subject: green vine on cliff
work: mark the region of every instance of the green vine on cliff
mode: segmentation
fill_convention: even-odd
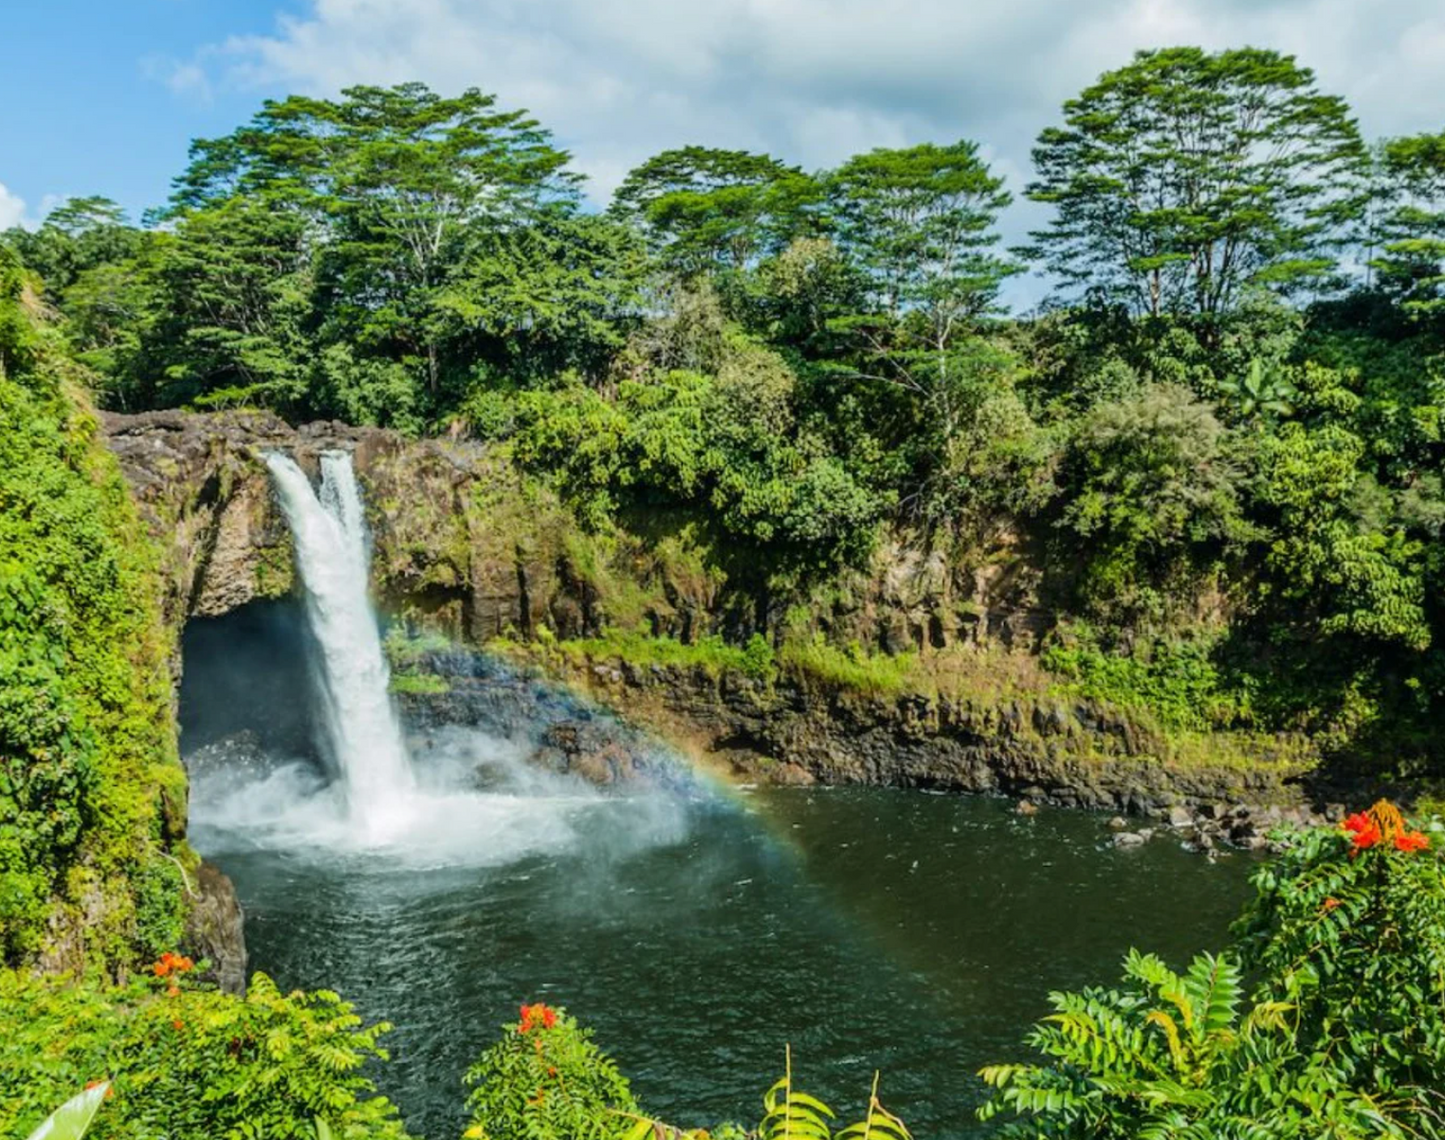
[[[67,377],[67,367],[28,301],[28,281],[10,254],[0,248],[0,960],[9,963],[41,961],[55,965],[116,967],[178,941],[182,922],[181,873],[166,853],[179,846],[184,827],[185,783],[175,748],[166,639],[159,612],[154,560],[113,460],[97,438],[95,420]]]

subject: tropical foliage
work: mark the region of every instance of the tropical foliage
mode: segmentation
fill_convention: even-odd
[[[34,284],[9,251],[0,246],[0,965],[32,959],[48,946],[52,956],[75,966],[111,967],[175,944],[180,932],[184,862],[193,859],[184,846],[185,779],[175,749],[166,640],[161,626],[153,560],[113,459],[96,437],[95,419],[74,390],[64,355],[32,314],[38,302]]]
[[[1437,134],[1365,143],[1347,105],[1298,60],[1261,48],[1208,51],[1188,46],[1146,50],[1087,86],[1038,137],[1033,180],[1014,188],[988,163],[986,142],[958,139],[871,150],[813,172],[766,153],[691,145],[665,150],[624,176],[608,210],[590,213],[569,157],[534,118],[477,89],[444,96],[415,83],[272,101],[232,134],[197,141],[168,203],[137,227],[103,197],[64,202],[38,229],[0,236],[21,266],[52,343],[89,368],[99,402],[114,409],[267,407],[295,420],[323,417],[486,439],[560,494],[589,530],[705,534],[709,567],[731,594],[723,634],[780,641],[787,608],[829,594],[889,534],[963,566],[1003,534],[1027,554],[1056,647],[1087,636],[1113,692],[1138,705],[1169,685],[1152,667],[1207,645],[1216,727],[1306,732],[1325,747],[1394,768],[1445,763],[1431,726],[1445,702],[1438,591],[1445,512],[1441,433],[1445,367],[1445,166]],[[1002,251],[997,219],[1020,191],[1049,211],[1026,249]],[[1043,271],[1052,288],[1039,314],[1010,319],[1008,281],[1019,270]],[[0,337],[19,362],[27,336]]]
[[[70,976],[37,977],[0,971],[0,1129],[7,1135],[27,1136],[54,1107],[91,1082],[108,1082],[108,1093],[86,1134],[92,1140],[140,1140],[158,1136],[257,1136],[319,1140],[318,1121],[335,1137],[355,1140],[406,1136],[390,1103],[376,1095],[364,1062],[387,1056],[378,1043],[386,1025],[366,1026],[344,1001],[329,992],[284,994],[265,975],[255,975],[244,999],[189,982],[191,961],[170,953],[123,987]]]
[[[1442,1083],[1445,1079],[1445,895],[1438,838],[1410,828],[1393,804],[1383,801],[1338,826],[1290,836],[1283,855],[1254,874],[1255,898],[1236,928],[1237,944],[1228,954],[1198,956],[1181,976],[1154,956],[1130,951],[1121,986],[1050,995],[1055,1012],[1035,1029],[1028,1041],[1046,1059],[1041,1063],[990,1066],[981,1075],[997,1092],[980,1112],[985,1120],[1007,1111],[1019,1117],[1005,1132],[1019,1137],[1425,1137],[1442,1135]]]

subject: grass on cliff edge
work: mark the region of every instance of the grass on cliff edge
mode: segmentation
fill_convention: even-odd
[[[1240,772],[1296,773],[1311,769],[1319,758],[1306,740],[1243,730],[1211,730],[1178,723],[1152,709],[1144,700],[1119,701],[1095,692],[1085,679],[1051,675],[1033,655],[967,647],[892,655],[830,644],[820,636],[788,638],[777,652],[758,636],[745,647],[730,646],[714,635],[687,645],[675,639],[607,628],[599,637],[559,640],[543,626],[531,644],[505,638],[488,642],[488,648],[504,656],[535,661],[563,674],[596,664],[623,662],[642,669],[654,666],[698,669],[715,678],[734,671],[771,685],[781,677],[842,692],[889,699],[913,695],[933,702],[941,698],[968,702],[984,710],[1020,703],[1026,714],[1014,732],[1033,733],[1029,706],[1071,710],[1082,697],[1112,709],[1134,728],[1146,751],[1132,758],[1142,764],[1164,763],[1174,767],[1228,769]],[[1073,758],[1085,763],[1122,759],[1120,753],[1090,745],[1087,732],[1072,737]]]

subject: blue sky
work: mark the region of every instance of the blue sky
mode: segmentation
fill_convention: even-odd
[[[264,97],[294,91],[329,94],[351,83],[419,79],[447,92],[472,84],[499,94],[504,105],[529,107],[570,148],[601,199],[633,164],[665,147],[691,142],[768,150],[814,169],[873,146],[974,137],[1018,193],[1028,175],[1030,143],[1065,98],[1139,47],[1185,42],[1214,47],[1251,43],[1292,51],[1318,71],[1323,88],[1349,97],[1370,136],[1445,127],[1445,5],[1438,0],[691,0],[109,0],[8,0],[0,28],[0,225],[36,221],[55,197],[101,192],[136,213],[163,200],[192,137],[223,134],[249,117]],[[1027,229],[1031,206],[1018,206],[1004,222],[1012,237]]]
[[[270,0],[13,0],[0,19],[0,108],[0,183],[27,204],[27,215],[34,219],[48,198],[97,192],[114,198],[136,212],[165,198],[170,178],[182,167],[191,137],[225,132],[251,113],[258,94],[234,86],[205,99],[180,95],[165,82],[170,61],[193,58],[201,45],[222,42],[235,33],[274,30],[277,5]]]

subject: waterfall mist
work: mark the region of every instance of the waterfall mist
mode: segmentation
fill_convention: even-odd
[[[186,750],[195,841],[212,856],[283,850],[329,866],[361,859],[371,870],[498,866],[543,853],[581,852],[597,868],[648,846],[677,842],[688,832],[686,804],[656,789],[608,795],[574,775],[545,771],[528,761],[540,725],[511,738],[464,725],[433,725],[408,735],[389,690],[389,671],[368,590],[370,547],[361,492],[348,453],[324,453],[317,488],[291,457],[273,453],[264,457],[293,536],[306,635],[282,612],[231,615],[187,634],[187,646],[206,655],[186,670],[181,693],[182,719],[196,717]],[[296,741],[302,727],[309,726],[315,742]]]

